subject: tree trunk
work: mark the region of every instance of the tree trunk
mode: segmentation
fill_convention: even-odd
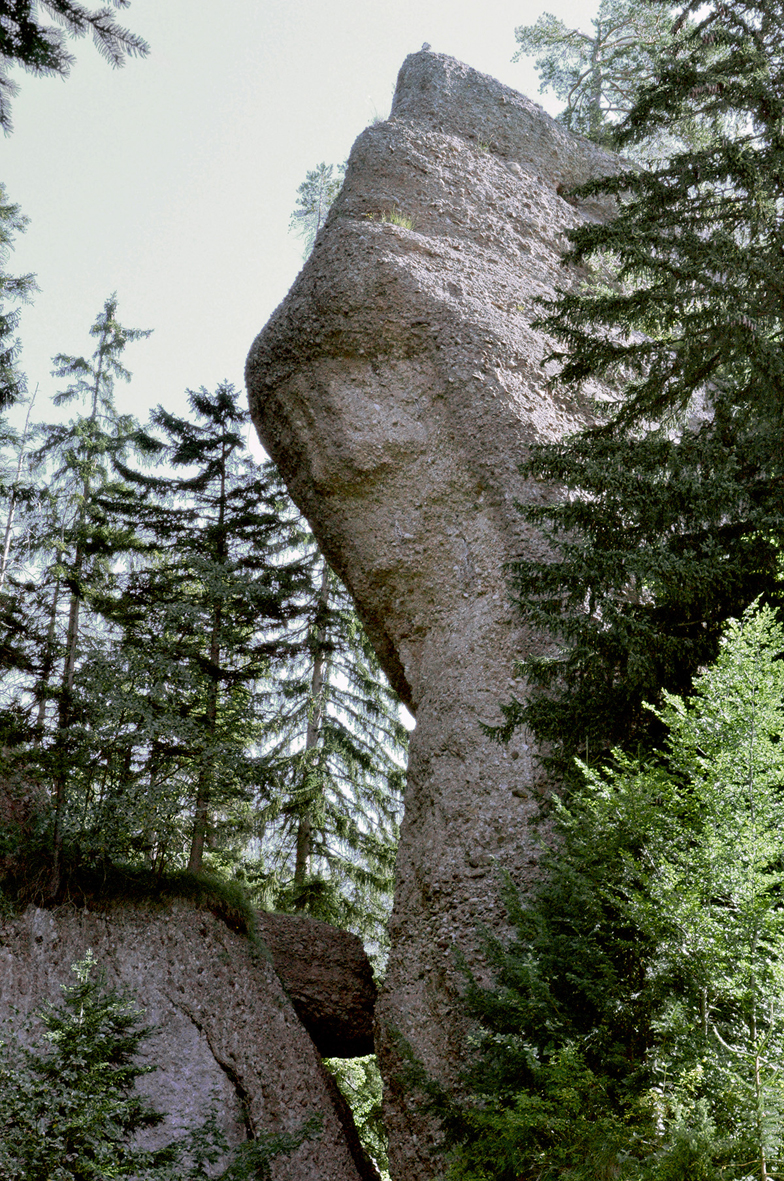
[[[2,557],[0,561],[0,592],[3,588],[8,569],[13,523],[17,504],[15,489],[11,495],[5,529],[3,544]],[[18,485],[25,451],[30,415],[35,399],[35,392],[28,406],[19,450],[14,487]]]
[[[78,647],[80,606],[82,597],[81,584],[85,556],[83,535],[91,493],[91,481],[89,471],[84,478],[82,490],[82,502],[76,523],[77,541],[72,577],[73,587],[71,594],[58,715],[58,728],[55,779],[55,819],[53,839],[53,860],[50,893],[53,898],[59,893],[61,881],[61,860],[63,841],[62,823],[67,793],[68,769],[66,754],[67,737],[73,718],[73,691],[76,655]],[[94,426],[98,415],[98,401],[103,370],[100,366],[96,373],[93,388],[92,407],[89,423]]]
[[[41,669],[41,675],[35,693],[38,698],[38,710],[36,724],[36,744],[40,744],[43,739],[49,683],[54,662],[54,648],[56,629],[57,612],[60,590],[60,579],[58,575],[54,586],[48,624],[46,644]]]
[[[205,732],[204,757],[198,772],[193,831],[187,871],[197,874],[202,872],[205,841],[209,831],[211,787],[214,773],[214,755],[212,749],[216,729],[218,706],[218,681],[221,653],[220,637],[222,610],[219,603],[214,609],[209,652],[210,673],[205,720]]]
[[[196,874],[202,873],[205,841],[209,831],[211,786],[214,774],[214,761],[213,744],[217,726],[219,683],[221,654],[222,603],[219,598],[213,609],[209,654],[209,679],[205,723],[205,756],[198,773],[193,831],[187,871]],[[228,555],[224,528],[225,523],[227,463],[229,452],[224,441],[222,458],[218,526],[214,557],[219,562],[226,562]]]
[[[311,677],[310,700],[305,748],[305,765],[304,778],[308,776],[318,756],[318,752],[323,706],[324,661],[326,641],[326,621],[329,604],[330,570],[325,562],[322,575],[313,648],[313,665]],[[300,817],[297,831],[296,854],[294,881],[296,885],[302,885],[309,876],[313,833],[311,818],[306,813]]]
[[[66,755],[67,738],[73,719],[73,693],[75,662],[79,632],[80,596],[78,588],[84,561],[83,547],[80,540],[77,547],[74,575],[77,589],[73,590],[71,595],[62,680],[58,712],[58,731],[56,744],[55,785],[55,815],[53,841],[53,857],[50,893],[53,898],[59,893],[61,878],[61,859],[63,843],[62,823],[67,793],[68,775],[68,761]]]

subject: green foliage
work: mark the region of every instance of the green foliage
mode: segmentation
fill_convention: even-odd
[[[73,848],[66,845],[63,852],[61,900],[63,904],[109,908],[115,903],[125,903],[143,908],[169,908],[172,903],[182,900],[211,913],[233,931],[244,935],[256,944],[256,911],[249,888],[242,881],[208,873],[193,874],[186,870],[156,870],[143,865],[108,860],[91,865],[80,844]],[[7,852],[14,855],[0,873],[0,886],[3,902],[9,913],[32,902],[38,904],[45,902],[51,863],[51,830],[36,830],[21,835],[18,826],[0,827],[0,856]]]
[[[414,228],[414,220],[394,207],[384,211],[378,216],[378,220],[382,222],[395,225],[409,230]]]
[[[303,534],[301,545],[310,558],[310,586],[289,629],[292,640],[299,635],[300,655],[281,672],[276,684],[276,704],[270,719],[267,752],[271,798],[260,809],[261,858],[266,872],[265,903],[281,910],[305,912],[330,923],[353,930],[379,947],[386,945],[386,922],[392,890],[399,815],[402,808],[403,760],[408,735],[399,717],[396,697],[388,685],[347,593],[323,560],[311,538]]]
[[[396,208],[392,207],[376,214],[372,213],[364,215],[367,219],[371,221],[389,224],[393,224],[405,229],[414,229],[414,223],[413,219]],[[479,151],[490,150],[486,145],[478,144]]]
[[[140,1024],[141,1015],[129,996],[105,987],[102,978],[92,976],[95,960],[90,954],[73,968],[78,982],[65,990],[63,1005],[51,1006],[41,1012],[48,1051],[16,1050],[4,1044],[0,1070],[0,1174],[4,1181],[82,1181],[103,1176],[152,1178],[168,1176],[160,1170],[175,1160],[176,1151],[173,1145],[153,1153],[133,1147],[131,1141],[135,1132],[158,1125],[163,1119],[134,1088],[135,1079],[155,1068],[134,1062],[140,1044],[151,1032]]]
[[[14,305],[28,301],[37,288],[34,275],[12,276],[6,273],[5,268],[16,234],[25,232],[29,220],[20,213],[20,207],[9,202],[5,187],[0,183],[0,265],[3,269],[0,273],[0,408],[8,406],[18,400],[26,391],[26,381],[18,366],[20,343],[16,335],[21,310]]]
[[[382,1081],[375,1054],[361,1058],[343,1059],[324,1059],[324,1065],[334,1077],[344,1097],[350,1106],[355,1125],[363,1148],[375,1164],[383,1181],[389,1181],[389,1164],[387,1152],[388,1139],[382,1118]]]
[[[632,107],[639,86],[655,77],[657,55],[671,44],[672,15],[669,8],[648,3],[644,0],[601,0],[596,17],[592,19],[592,33],[569,27],[551,13],[542,14],[533,25],[517,27],[514,34],[519,47],[512,60],[517,61],[523,56],[536,55],[535,65],[541,79],[540,92],[550,90],[567,105],[558,118],[569,129],[602,143],[610,142],[614,126]],[[649,144],[648,151],[661,150],[662,144]],[[672,128],[666,139],[673,140]]]
[[[39,457],[59,462],[55,474],[44,468],[57,497],[31,495],[19,520],[27,554],[39,558],[21,569],[11,549],[8,602],[18,609],[20,637],[14,673],[7,667],[8,713],[1,714],[11,771],[54,787],[55,829],[45,807],[25,841],[25,869],[6,873],[7,889],[20,898],[75,897],[128,872],[148,873],[158,886],[178,868],[236,879],[264,906],[304,912],[363,934],[383,947],[395,856],[406,737],[395,703],[345,590],[325,564],[306,525],[294,509],[272,464],[255,465],[246,454],[247,413],[232,386],[191,393],[192,418],[180,419],[159,408],[148,432],[115,412],[111,385],[118,363],[115,346],[131,338],[108,306],[97,325],[100,356],[92,360],[60,358],[77,376],[73,397],[86,385],[91,413],[60,429],[49,429]],[[41,889],[53,845],[57,852],[57,885]],[[140,470],[129,462],[132,454],[154,459],[157,468]]]
[[[780,837],[784,816],[784,631],[765,607],[728,626],[717,661],[696,680],[690,701],[668,695],[659,716],[668,736],[664,751],[635,760],[616,751],[614,766],[601,773],[584,769],[584,784],[554,812],[555,840],[544,856],[546,876],[532,897],[520,898],[510,884],[506,897],[516,936],[507,947],[495,939],[489,949],[496,982],[489,990],[471,981],[466,999],[478,1025],[476,1054],[465,1078],[471,1099],[462,1106],[438,1099],[453,1152],[452,1176],[466,1181],[619,1177],[645,1181],[744,1181],[777,1175],[784,1161],[784,1081],[779,1074],[784,1045],[784,875]]]
[[[273,667],[292,650],[285,630],[308,583],[282,509],[285,499],[273,469],[256,467],[244,452],[248,416],[234,388],[224,382],[212,395],[204,390],[189,393],[194,419],[180,419],[158,407],[152,421],[165,438],[157,444],[174,474],[150,474],[120,466],[124,484],[105,490],[101,505],[108,518],[128,522],[146,551],[146,560],[124,578],[120,592],[101,607],[122,632],[109,660],[125,670],[127,685],[123,703],[125,733],[137,745],[130,766],[137,772],[142,806],[148,784],[155,784],[156,814],[146,816],[147,838],[167,858],[181,840],[179,827],[183,811],[190,811],[189,869],[199,872],[211,843],[222,844],[218,828],[243,827],[242,809],[264,793],[266,770],[258,749],[263,740],[267,701],[261,685]],[[127,793],[130,774],[118,788]]]
[[[67,76],[75,59],[67,47],[67,36],[82,37],[89,31],[100,54],[114,67],[122,66],[129,56],[147,56],[150,48],[144,40],[116,23],[108,6],[92,12],[76,0],[29,0],[4,6],[3,19],[0,29],[0,123],[7,135],[12,129],[10,101],[18,92],[18,86],[8,73],[9,66],[18,65],[37,76]],[[44,9],[57,23],[45,26],[40,19],[38,9]],[[127,8],[130,0],[109,0],[113,8]]]
[[[340,191],[345,176],[346,164],[336,166],[322,162],[316,169],[307,172],[305,181],[300,184],[295,208],[290,219],[290,229],[304,240],[304,257],[308,256],[312,250],[319,231],[325,223],[329,209]]]
[[[37,1014],[44,1027],[45,1049],[22,1049],[17,1042],[0,1042],[0,1180],[5,1181],[96,1181],[100,1178],[131,1178],[135,1181],[200,1181],[216,1176],[215,1165],[231,1153],[229,1164],[220,1174],[220,1181],[270,1181],[272,1160],[291,1153],[321,1131],[321,1117],[312,1116],[294,1133],[262,1133],[231,1151],[214,1113],[190,1134],[157,1150],[140,1149],[135,1141],[137,1132],[160,1125],[164,1119],[135,1088],[135,1080],[157,1068],[137,1062],[140,1047],[155,1031],[142,1024],[143,1015],[129,993],[108,987],[91,951],[73,967],[77,983],[64,989],[64,1001],[58,1006],[48,1005]]]
[[[305,1120],[298,1130],[290,1133],[261,1133],[252,1141],[247,1142],[236,1149],[231,1163],[221,1175],[219,1181],[271,1181],[272,1175],[271,1164],[277,1157],[291,1155],[306,1141],[315,1138],[320,1134],[323,1122],[321,1116],[315,1115]]]
[[[606,224],[590,223],[571,231],[566,260],[584,268],[587,282],[544,301],[541,325],[554,339],[555,384],[578,392],[586,381],[604,382],[616,395],[593,406],[599,425],[561,443],[534,448],[525,472],[565,489],[565,497],[524,511],[552,543],[552,562],[515,562],[511,578],[526,618],[555,641],[547,656],[523,663],[534,690],[529,702],[508,707],[509,725],[526,724],[552,746],[553,770],[568,775],[574,754],[602,758],[614,743],[658,742],[659,724],[641,708],[644,700],[659,701],[661,689],[682,693],[698,667],[715,657],[721,625],[761,594],[777,601],[784,512],[784,453],[779,445],[784,415],[779,302],[773,293],[782,277],[780,133],[784,87],[784,13],[767,3],[745,0],[737,4],[681,4],[671,46],[655,58],[655,75],[617,129],[616,142],[623,148],[664,130],[688,113],[705,132],[700,145],[677,152],[658,168],[595,181],[580,191],[617,199],[618,216]],[[650,0],[651,12],[670,9]]]
[[[39,500],[31,499],[27,513],[37,515],[43,506],[40,525],[34,526],[30,541],[45,564],[46,575],[34,589],[37,599],[42,591],[49,623],[42,623],[31,636],[33,651],[29,664],[40,672],[33,699],[38,708],[37,724],[44,729],[48,702],[55,700],[57,716],[48,750],[49,771],[55,784],[52,893],[59,889],[59,860],[66,837],[67,810],[73,793],[71,779],[73,770],[90,762],[89,724],[82,714],[78,693],[85,638],[83,608],[105,594],[112,577],[110,554],[132,548],[132,538],[126,529],[113,527],[97,510],[97,494],[115,472],[118,464],[134,449],[145,449],[145,441],[134,418],[116,411],[115,382],[131,380],[121,356],[128,344],[148,336],[150,331],[124,328],[117,319],[117,297],[109,296],[90,331],[96,345],[90,357],[59,354],[53,358],[54,376],[70,379],[67,388],[53,398],[56,405],[82,404],[87,410],[66,424],[52,424],[38,429],[44,439],[32,460],[46,470],[48,488]],[[68,612],[62,649],[58,646],[57,623],[63,591],[67,592]],[[61,667],[56,691],[52,682],[57,664]],[[40,744],[44,733],[35,734]]]

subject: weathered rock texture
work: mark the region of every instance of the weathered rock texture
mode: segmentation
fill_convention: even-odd
[[[348,1058],[374,1053],[373,1024],[376,989],[371,966],[360,939],[355,935],[308,917],[260,913],[258,919],[260,934],[271,954],[273,965],[302,1023],[322,1056]]]
[[[547,342],[530,324],[538,312],[533,299],[577,278],[558,267],[565,229],[610,210],[567,200],[560,192],[594,175],[618,169],[618,161],[586,141],[570,136],[531,101],[448,57],[423,52],[408,57],[401,70],[390,119],[363,132],[352,149],[346,183],[299,278],[251,349],[247,369],[251,408],[259,433],[337,571],[346,580],[393,685],[416,716],[398,867],[389,971],[378,1014],[378,1046],[387,1078],[393,1172],[398,1181],[422,1181],[434,1173],[427,1130],[394,1082],[393,1030],[402,1033],[432,1072],[448,1080],[459,1063],[461,1030],[452,947],[479,963],[477,927],[502,924],[494,867],[508,867],[519,877],[532,873],[535,856],[528,830],[535,765],[524,733],[505,749],[485,737],[481,724],[501,721],[499,705],[524,689],[512,675],[515,658],[542,643],[522,630],[509,603],[504,564],[518,553],[542,554],[542,541],[522,524],[514,501],[538,499],[547,491],[522,481],[517,468],[532,440],[559,438],[585,420],[583,406],[547,390],[541,363]],[[413,229],[388,220],[395,211],[412,220]]]
[[[80,912],[68,907],[52,912],[29,907],[20,918],[0,924],[0,1019],[12,1017],[15,1025],[44,1002],[61,1000],[60,985],[74,983],[70,968],[90,947],[107,973],[108,983],[131,989],[156,1031],[146,1050],[160,1069],[139,1081],[158,1109],[167,1113],[166,1125],[148,1134],[150,1146],[203,1122],[214,1101],[229,1142],[236,1145],[259,1131],[295,1131],[311,1113],[322,1114],[323,1134],[304,1143],[291,1157],[279,1157],[273,1164],[273,1181],[377,1181],[377,1174],[362,1158],[353,1126],[345,1127],[346,1108],[269,962],[240,935],[234,934],[210,914],[181,903],[165,910],[116,905],[104,914]]]

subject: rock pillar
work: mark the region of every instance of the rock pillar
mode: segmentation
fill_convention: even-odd
[[[515,678],[515,660],[542,642],[524,631],[508,596],[506,563],[520,553],[542,553],[542,541],[522,523],[516,504],[549,494],[520,478],[519,465],[534,440],[560,438],[585,420],[584,407],[545,384],[547,342],[532,324],[540,310],[536,299],[580,278],[559,266],[567,229],[609,211],[565,199],[569,186],[619,166],[617,160],[585,140],[571,136],[531,101],[453,59],[424,51],[405,59],[388,121],[368,128],[354,144],[344,186],[297,282],[250,349],[247,377],[253,421],[330,561],[348,585],[393,685],[415,716],[398,868],[389,971],[377,1014],[377,1043],[387,1081],[393,1176],[399,1181],[424,1181],[435,1173],[429,1127],[395,1080],[394,1034],[401,1034],[433,1074],[449,1082],[459,1067],[462,1031],[454,948],[481,962],[479,927],[502,924],[497,869],[509,868],[520,880],[531,874],[536,855],[529,836],[536,768],[528,736],[520,732],[506,749],[487,738],[483,726],[501,721],[500,705],[525,689]]]

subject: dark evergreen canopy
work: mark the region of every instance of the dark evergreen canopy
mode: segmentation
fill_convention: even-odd
[[[17,64],[35,75],[67,77],[75,59],[67,48],[67,37],[83,37],[89,31],[100,54],[114,67],[122,66],[128,56],[146,56],[150,49],[144,39],[116,23],[110,7],[91,10],[75,0],[0,0],[0,124],[7,134],[12,130],[10,100],[18,91],[18,84],[8,75],[8,67]],[[108,0],[114,9],[124,9],[130,7],[130,0]],[[55,20],[54,24],[43,23],[41,10]]]
[[[597,425],[577,438],[535,449],[526,470],[567,490],[553,505],[526,511],[553,541],[553,563],[516,563],[512,577],[523,611],[557,640],[548,658],[526,662],[526,672],[538,690],[528,706],[513,704],[506,710],[510,726],[524,720],[552,744],[562,772],[576,749],[591,758],[613,743],[641,736],[649,726],[640,707],[664,688],[685,691],[696,668],[714,656],[721,623],[760,594],[778,595],[781,544],[784,537],[784,353],[782,349],[782,298],[784,283],[784,8],[763,0],[702,4],[680,5],[671,47],[657,61],[657,80],[643,88],[616,136],[621,150],[690,112],[703,124],[704,145],[677,153],[656,171],[631,171],[584,186],[582,193],[614,195],[618,217],[606,224],[588,223],[572,232],[566,262],[587,268],[590,278],[580,289],[565,288],[545,304],[541,323],[553,337],[558,386],[578,387],[593,378],[617,390],[616,399],[596,406]]]
[[[193,798],[190,869],[201,871],[205,847],[220,813],[231,801],[248,800],[260,789],[264,772],[257,749],[262,740],[263,703],[258,683],[268,675],[272,661],[290,652],[285,629],[308,582],[303,564],[293,552],[287,562],[278,559],[295,541],[280,511],[285,498],[274,473],[253,463],[244,449],[248,417],[233,386],[223,382],[213,393],[203,390],[188,393],[194,418],[185,420],[158,407],[151,419],[163,436],[158,443],[171,474],[147,473],[119,465],[125,483],[106,490],[101,504],[108,519],[128,522],[147,551],[145,560],[124,576],[122,593],[102,608],[123,631],[117,655],[127,667],[146,718],[146,778],[161,779],[161,793],[168,794],[163,781],[184,779]]]

